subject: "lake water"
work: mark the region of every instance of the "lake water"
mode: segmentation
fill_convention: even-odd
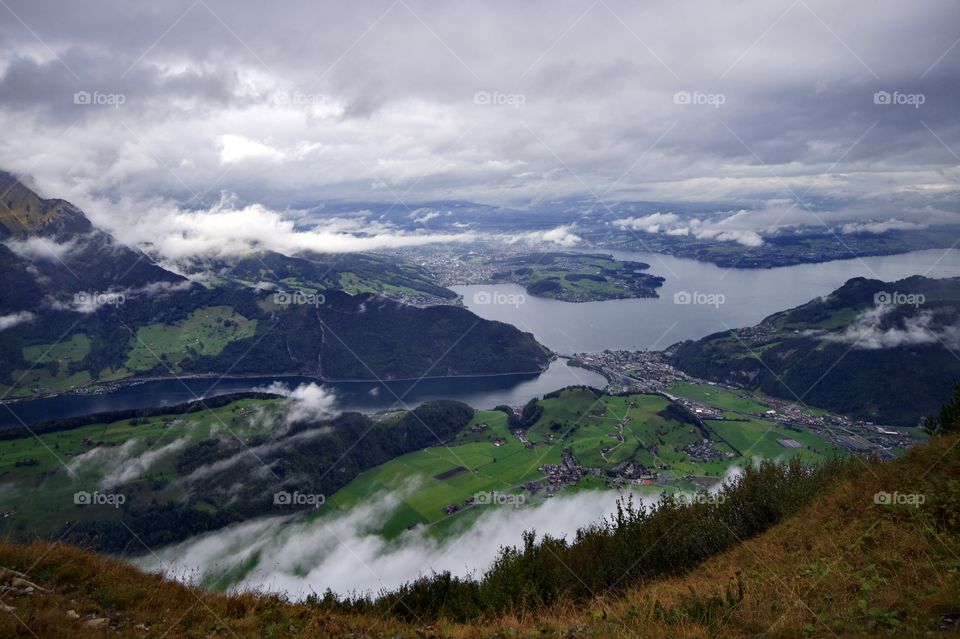
[[[335,393],[339,409],[366,412],[396,408],[414,407],[425,401],[442,398],[462,401],[476,408],[490,408],[503,404],[514,406],[523,404],[531,398],[566,386],[584,384],[602,388],[607,383],[602,376],[587,370],[568,366],[565,360],[557,359],[542,373],[483,376],[479,377],[437,378],[384,382],[344,382],[323,384],[324,388]],[[116,410],[174,405],[200,398],[261,389],[276,381],[290,387],[317,381],[306,377],[264,377],[260,378],[204,378],[160,380],[122,387],[112,392],[96,395],[67,395],[10,403],[0,407],[0,429],[20,425],[21,421],[30,425],[42,421]]]
[[[582,303],[571,303],[525,295],[523,287],[507,284],[488,286],[457,286],[452,289],[463,295],[466,306],[481,317],[507,322],[534,334],[538,340],[556,352],[566,354],[607,349],[662,349],[678,341],[696,339],[727,329],[753,325],[772,313],[799,305],[833,291],[849,279],[860,276],[894,282],[914,274],[935,277],[960,276],[960,249],[920,251],[898,255],[836,261],[770,269],[724,269],[708,263],[656,254],[598,250],[618,258],[645,262],[651,265],[649,272],[667,278],[657,298],[635,299]]]
[[[683,339],[697,339],[714,332],[755,324],[771,313],[798,305],[831,292],[852,277],[863,276],[891,281],[917,274],[938,277],[960,276],[960,251],[927,250],[900,255],[838,261],[772,269],[724,269],[711,264],[656,254],[604,250],[618,258],[651,263],[650,272],[667,278],[658,298],[619,300],[576,304],[526,295],[522,287],[511,285],[453,287],[463,297],[468,308],[482,317],[507,322],[534,334],[540,342],[561,354],[608,349],[661,349]],[[605,385],[603,378],[592,372],[567,366],[564,360],[556,360],[545,373],[478,377],[427,379],[416,381],[332,383],[324,386],[336,393],[343,410],[371,411],[414,406],[433,398],[457,399],[478,408],[490,408],[498,404],[519,405],[534,397],[572,384]],[[46,420],[116,410],[178,404],[200,397],[246,391],[278,381],[291,385],[316,381],[308,378],[263,378],[246,378],[163,380],[125,387],[100,395],[69,395],[13,403],[0,407],[0,428],[18,425],[21,421],[31,424]]]

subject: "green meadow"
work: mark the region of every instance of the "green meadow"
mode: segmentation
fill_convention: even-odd
[[[131,340],[131,349],[124,368],[134,371],[148,371],[156,367],[162,359],[175,373],[180,371],[179,363],[185,359],[206,355],[218,355],[230,342],[253,337],[256,332],[257,320],[249,320],[226,306],[200,308],[183,320],[174,324],[154,324],[142,327]]]
[[[496,505],[464,506],[467,500],[489,492],[520,495],[533,504],[548,497],[546,491],[527,492],[522,485],[545,479],[541,466],[561,463],[563,449],[570,449],[585,468],[601,468],[602,476],[585,476],[579,485],[563,489],[574,491],[614,487],[606,474],[631,461],[663,476],[660,485],[628,486],[640,493],[688,491],[716,481],[732,467],[747,463],[755,457],[783,458],[797,454],[811,462],[840,451],[814,434],[786,429],[770,421],[733,412],[732,408],[762,413],[766,406],[713,386],[686,385],[675,392],[728,408],[727,420],[706,420],[703,431],[664,396],[651,394],[620,396],[599,395],[588,389],[569,389],[539,402],[540,416],[522,433],[526,443],[510,428],[505,412],[477,410],[468,425],[447,443],[403,455],[363,472],[332,496],[312,517],[331,517],[359,506],[375,504],[389,493],[401,496],[401,505],[375,526],[375,532],[392,538],[415,526],[428,526],[431,534],[442,535],[459,530]],[[62,525],[64,507],[76,491],[102,488],[105,475],[118,472],[117,459],[131,463],[147,452],[165,451],[122,488],[129,495],[155,495],[161,499],[178,499],[184,490],[176,465],[187,445],[220,436],[235,436],[247,441],[260,435],[270,420],[250,420],[249,415],[257,409],[271,410],[272,400],[243,399],[216,409],[176,416],[166,415],[84,426],[70,430],[0,442],[0,494],[17,514],[12,525],[29,524],[39,530],[55,531]],[[692,458],[683,448],[702,443],[705,431],[711,435],[713,449],[723,454],[705,461]],[[117,516],[110,509],[69,509],[80,519]],[[802,449],[785,448],[776,440],[790,438],[802,443]],[[381,426],[402,415],[398,413],[382,417]],[[57,357],[67,357],[73,347],[61,349]],[[448,506],[460,506],[453,515],[445,511]]]

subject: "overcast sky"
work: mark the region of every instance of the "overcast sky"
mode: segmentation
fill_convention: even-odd
[[[129,232],[141,216],[167,220],[185,210],[209,211],[227,193],[232,207],[277,224],[290,212],[335,200],[415,203],[442,198],[520,207],[561,198],[727,203],[750,212],[751,225],[805,215],[811,207],[830,220],[924,223],[956,220],[960,169],[960,4],[952,0],[910,3],[899,1],[589,2],[294,2],[255,3],[211,0],[150,2],[2,0],[0,9],[0,167],[33,177],[45,196],[64,196],[83,206],[97,223]]]

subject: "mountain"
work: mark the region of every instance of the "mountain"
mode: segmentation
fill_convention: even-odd
[[[68,202],[58,199],[42,199],[10,173],[0,171],[0,238],[38,236],[53,237],[93,231],[92,226],[81,211]]]
[[[428,615],[411,622],[400,619],[409,605],[416,609],[426,593],[408,590],[388,611],[378,607],[341,612],[329,598],[315,594],[304,604],[257,592],[213,594],[144,572],[119,560],[57,542],[35,542],[24,546],[0,540],[0,583],[6,588],[0,607],[0,636],[89,637],[196,636],[219,634],[237,637],[479,637],[795,637],[956,636],[960,618],[960,578],[956,569],[960,534],[955,515],[960,504],[955,478],[960,472],[957,435],[937,438],[894,461],[858,463],[786,518],[751,539],[735,539],[732,547],[682,574],[630,585],[621,596],[603,595],[458,623]],[[575,573],[564,570],[548,575],[533,569],[529,575],[570,583]],[[667,523],[657,552],[669,550],[678,531]],[[437,578],[431,596],[443,599],[450,583]],[[771,487],[762,494],[791,499],[785,487]],[[676,512],[703,507],[688,503]],[[648,547],[637,547],[636,552],[645,556]]]
[[[260,254],[216,266],[217,277],[202,285],[161,267],[140,251],[125,246],[91,224],[82,211],[62,200],[44,200],[10,174],[1,174],[0,265],[5,274],[0,286],[0,394],[8,398],[33,396],[140,378],[189,374],[264,374],[297,373],[333,379],[390,379],[432,376],[533,372],[544,369],[551,354],[530,335],[506,324],[482,319],[462,307],[450,305],[419,307],[430,302],[454,300],[456,294],[433,283],[421,269],[378,256],[356,255],[339,256]],[[417,308],[396,300],[417,301]]]
[[[158,266],[143,253],[120,244],[110,235],[94,227],[83,212],[68,202],[58,199],[43,199],[9,173],[0,172],[0,267],[4,274],[0,287],[0,316],[22,311],[43,312],[49,305],[72,304],[75,296],[154,286],[185,285],[185,279]]]
[[[721,381],[874,422],[914,426],[922,416],[932,413],[950,396],[952,380],[960,377],[960,278],[934,279],[917,276],[894,282],[854,277],[828,296],[770,316],[754,327],[731,330],[673,345],[666,352],[671,363],[688,374],[708,380]]]

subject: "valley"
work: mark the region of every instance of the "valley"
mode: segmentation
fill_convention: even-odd
[[[319,413],[292,429],[286,416],[298,410],[298,399],[260,395],[220,397],[172,409],[139,409],[49,423],[36,430],[5,431],[0,442],[0,487],[10,497],[3,518],[4,533],[16,537],[29,531],[81,540],[116,552],[130,531],[146,540],[179,539],[188,530],[204,532],[259,514],[282,514],[264,498],[277,490],[325,495],[321,508],[302,511],[310,517],[337,517],[400,490],[401,502],[373,532],[388,540],[424,526],[429,535],[442,537],[461,530],[489,509],[533,507],[562,493],[590,490],[630,491],[641,495],[688,494],[717,486],[728,473],[759,458],[821,462],[836,454],[875,454],[890,457],[925,439],[920,430],[870,427],[816,409],[801,420],[774,399],[673,376],[660,390],[604,392],[582,386],[553,392],[520,406],[476,411],[451,402],[426,403],[414,413],[394,411],[363,417],[356,413],[328,418]],[[354,430],[389,429],[402,422],[418,431],[424,449],[375,453],[377,438],[368,439],[360,458],[347,445]],[[90,507],[74,500],[78,491],[123,495],[122,508]],[[216,479],[217,483],[236,482],[228,492],[208,489],[194,495],[195,481]],[[237,494],[262,495],[238,510]],[[460,422],[436,422],[440,415],[465,414]],[[323,471],[311,478],[296,468]],[[157,526],[161,513],[170,523]],[[601,370],[612,373],[609,360]],[[151,520],[150,530],[137,530]]]

